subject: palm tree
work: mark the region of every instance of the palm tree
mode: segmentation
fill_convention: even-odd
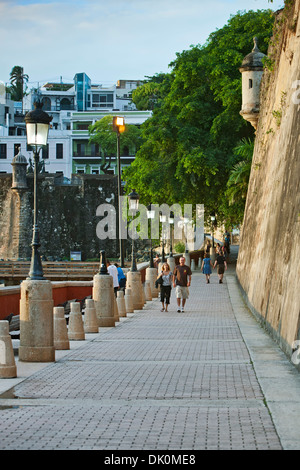
[[[247,196],[248,185],[251,169],[253,152],[254,148],[254,141],[247,139],[243,138],[240,143],[234,150],[235,155],[241,159],[233,167],[230,173],[229,178],[227,183],[227,187],[226,194],[229,200],[230,205],[242,200],[244,204]]]
[[[10,84],[11,82],[10,91],[13,100],[16,101],[22,101],[22,112],[23,110],[23,98],[26,92],[27,86],[27,84],[29,77],[26,73],[25,75],[23,67],[19,66],[14,66],[10,74]],[[25,92],[24,89],[24,84],[25,86]]]

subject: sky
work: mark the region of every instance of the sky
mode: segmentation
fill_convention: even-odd
[[[270,8],[275,11],[284,6],[284,0],[275,0],[271,3],[265,0],[33,0],[0,0],[0,82],[8,83],[11,70],[16,65],[23,66],[24,72],[29,75],[29,88],[39,86],[48,81],[57,81],[72,82],[76,73],[85,72],[96,85],[111,86],[121,79],[141,80],[146,76],[152,76],[157,73],[170,71],[169,65],[176,57],[176,53],[189,49],[191,45],[204,44],[210,33],[223,27],[232,15],[240,11],[258,10]],[[251,52],[252,44],[248,45]]]

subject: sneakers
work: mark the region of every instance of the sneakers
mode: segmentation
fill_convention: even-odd
[[[184,312],[184,308],[182,306],[181,308],[181,312]]]
[[[180,308],[177,308],[177,312],[180,312],[181,311]]]

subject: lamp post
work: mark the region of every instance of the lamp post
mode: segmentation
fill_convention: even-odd
[[[47,141],[49,125],[52,118],[46,113],[42,111],[42,104],[39,102],[34,103],[35,109],[27,113],[24,119],[26,124],[27,144],[33,148],[34,156],[34,216],[31,265],[28,279],[21,282],[20,291],[20,335],[19,360],[27,362],[51,362],[55,361],[55,353],[53,331],[53,303],[52,285],[51,281],[45,279],[43,275],[42,265],[38,249],[40,245],[38,223],[37,224],[38,214],[37,181],[39,157],[39,153],[42,147],[46,145]]]
[[[113,118],[113,129],[117,135],[117,153],[118,175],[118,196],[119,218],[119,236],[120,258],[120,263],[121,267],[124,267],[124,259],[123,240],[121,237],[122,215],[121,202],[120,197],[122,196],[121,173],[120,150],[120,134],[125,131],[125,121],[123,117],[115,116]]]
[[[134,212],[137,211],[139,203],[139,195],[134,191],[136,190],[132,190],[132,192],[128,195],[129,201],[129,210],[132,211],[132,216]],[[132,236],[132,255],[131,268],[131,272],[137,272],[136,259],[134,247],[134,239]]]
[[[212,226],[212,246],[214,249],[214,228],[215,222],[216,216],[215,218],[215,213],[212,213],[210,217],[211,218]]]
[[[49,127],[52,117],[42,110],[42,102],[35,102],[34,105],[35,109],[27,113],[24,119],[26,124],[27,144],[33,148],[34,160],[34,216],[33,227],[32,250],[31,265],[28,279],[35,280],[44,280],[42,265],[40,255],[38,249],[40,247],[40,243],[38,223],[38,209],[37,186],[39,155],[41,149],[47,145],[47,142]]]
[[[154,267],[153,258],[153,253],[152,240],[151,231],[150,233],[150,268],[152,268]],[[152,210],[151,207],[151,203],[148,207],[147,205],[147,218],[151,220],[155,218],[155,210]]]
[[[170,227],[170,250],[169,257],[172,257],[173,256],[172,249],[172,228],[174,224],[174,214],[172,210],[170,213],[169,221]]]
[[[165,263],[165,256],[164,247],[165,227],[164,225],[166,221],[166,215],[161,214],[160,217],[160,221],[162,224],[162,263]]]

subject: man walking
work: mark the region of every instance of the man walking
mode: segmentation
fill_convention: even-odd
[[[180,261],[179,259],[180,264],[176,266],[173,273],[174,275],[173,287],[176,288],[177,307],[177,312],[184,312],[184,308],[185,306],[186,300],[189,296],[189,289],[188,289],[191,284],[191,280],[192,272],[189,266],[185,265],[185,258],[181,256]],[[179,307],[181,303],[181,308]]]

